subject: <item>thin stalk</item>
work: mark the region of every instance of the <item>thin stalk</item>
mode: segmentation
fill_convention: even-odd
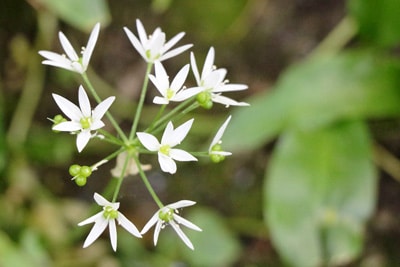
[[[118,179],[116,187],[113,195],[112,202],[115,202],[117,198],[123,181],[125,174],[128,163],[130,158],[129,159],[129,154],[125,159],[121,173],[120,177]]]
[[[138,125],[143,107],[145,98],[147,92],[149,77],[153,64],[154,63],[148,63],[147,66],[146,72],[143,84],[139,101],[136,111],[136,112],[132,126],[129,137],[129,141],[132,141],[135,135]]]
[[[119,126],[115,119],[114,118],[108,110],[106,113],[106,115],[107,117],[117,132],[124,142],[124,143],[128,143],[128,140],[125,134]],[[96,91],[88,78],[87,74],[83,72],[82,76],[92,95],[99,104],[102,100],[101,99],[98,95]]]
[[[382,146],[375,144],[373,150],[374,154],[373,161],[383,170],[387,173],[394,179],[398,182],[400,182],[400,160],[392,154],[386,149]]]
[[[137,156],[133,154],[132,158],[134,159],[139,171],[140,176],[142,180],[146,187],[153,199],[156,203],[160,209],[164,207],[163,203],[161,202],[151,185],[147,178],[147,177],[143,170],[141,166],[141,164]]]

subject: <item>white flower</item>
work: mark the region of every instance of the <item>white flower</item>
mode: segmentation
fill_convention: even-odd
[[[157,243],[160,230],[164,228],[166,224],[172,225],[172,227],[185,244],[191,249],[194,250],[193,244],[191,242],[181,229],[179,223],[191,229],[198,231],[203,231],[199,227],[187,220],[178,215],[178,211],[177,209],[185,207],[194,205],[195,202],[188,200],[182,200],[165,206],[156,212],[144,227],[141,232],[141,234],[145,234],[155,223],[154,237],[153,240],[155,246]]]
[[[60,95],[54,94],[53,95],[54,100],[62,111],[72,121],[67,121],[59,123],[53,126],[52,129],[58,131],[66,131],[74,134],[77,133],[76,146],[80,153],[87,144],[92,136],[91,132],[101,128],[105,125],[101,120],[115,99],[115,96],[109,97],[97,105],[95,109],[91,110],[89,99],[83,87],[79,86],[79,107]]]
[[[219,103],[228,106],[232,105],[239,106],[247,106],[250,104],[243,102],[238,102],[234,100],[227,97],[220,95],[225,92],[245,90],[249,86],[242,84],[229,84],[225,77],[227,73],[226,69],[221,68],[217,70],[214,64],[214,60],[215,54],[214,49],[215,48],[211,47],[206,57],[203,67],[201,75],[200,74],[197,67],[196,60],[193,53],[191,52],[190,58],[192,70],[196,79],[197,85],[203,88],[203,92],[199,94],[199,98],[198,99],[200,104],[204,103],[206,108],[207,104],[209,109],[213,102]]]
[[[228,156],[232,154],[231,152],[222,151],[221,143],[222,143],[221,139],[228,124],[231,118],[231,116],[228,117],[228,118],[222,125],[217,132],[210,145],[208,151],[211,158],[213,162],[219,162],[223,160],[225,156]]]
[[[44,64],[66,69],[72,71],[82,74],[86,71],[98,37],[100,29],[100,25],[98,22],[94,27],[90,35],[86,48],[84,46],[82,49],[82,57],[79,57],[69,41],[63,33],[59,31],[59,38],[63,49],[66,55],[57,54],[57,53],[49,51],[39,51],[39,54],[47,59],[41,62]]]
[[[183,150],[179,149],[174,149],[173,147],[181,143],[188,133],[192,125],[194,119],[191,119],[178,127],[174,130],[172,122],[170,121],[165,129],[160,144],[156,137],[148,133],[142,132],[137,133],[138,138],[145,148],[151,151],[158,151],[158,160],[162,171],[167,172],[173,174],[176,172],[177,168],[176,164],[174,160],[181,161],[197,161],[197,159],[187,152]]]
[[[126,27],[123,27],[130,41],[134,47],[138,52],[145,60],[147,62],[151,63],[155,61],[162,61],[168,59],[177,55],[183,52],[193,46],[191,44],[184,45],[169,51],[186,33],[182,32],[174,36],[172,39],[165,43],[165,34],[160,28],[156,28],[152,34],[148,36],[140,20],[137,18],[136,23],[139,39]]]
[[[149,75],[150,79],[162,96],[162,97],[157,96],[153,98],[153,103],[158,104],[167,104],[171,101],[179,102],[187,99],[195,95],[200,92],[203,88],[199,87],[188,88],[186,89],[182,87],[187,77],[189,70],[189,64],[185,65],[178,73],[170,85],[169,78],[161,62],[155,61],[155,75]]]
[[[122,213],[118,211],[120,204],[119,202],[112,203],[108,201],[103,197],[96,192],[93,197],[98,205],[103,206],[103,211],[102,211],[79,223],[78,226],[85,225],[91,223],[95,223],[84,243],[83,248],[85,248],[92,244],[101,234],[108,225],[109,227],[109,231],[111,244],[114,251],[116,251],[117,246],[117,242],[116,219],[120,225],[133,235],[139,238],[142,237],[140,233],[134,224],[127,219]]]

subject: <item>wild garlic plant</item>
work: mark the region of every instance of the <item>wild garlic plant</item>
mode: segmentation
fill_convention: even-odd
[[[115,252],[117,248],[117,239],[116,222],[134,236],[140,238],[154,225],[154,245],[156,245],[160,231],[166,225],[170,225],[186,245],[193,250],[194,246],[179,226],[181,225],[196,231],[203,231],[198,226],[178,215],[179,209],[194,205],[195,201],[181,200],[171,204],[165,205],[155,192],[148,179],[146,172],[151,166],[142,162],[139,156],[144,153],[157,155],[161,171],[171,174],[177,173],[177,163],[187,161],[198,161],[198,157],[209,157],[212,162],[219,162],[232,153],[223,151],[221,143],[222,136],[232,116],[229,116],[216,133],[207,151],[201,152],[189,152],[179,148],[195,122],[193,118],[183,123],[179,122],[183,116],[200,107],[211,109],[215,103],[231,106],[246,106],[248,103],[238,102],[221,94],[227,92],[244,90],[248,87],[243,84],[231,84],[225,79],[227,71],[214,65],[215,50],[210,47],[200,74],[194,54],[190,52],[190,62],[181,68],[172,80],[161,62],[187,51],[193,46],[189,44],[173,48],[184,35],[183,31],[166,42],[166,34],[158,27],[151,35],[147,34],[140,20],[136,20],[138,37],[124,26],[124,30],[133,46],[147,64],[143,85],[129,134],[125,132],[119,125],[113,115],[108,111],[112,104],[118,101],[113,95],[104,99],[98,95],[86,72],[100,32],[100,23],[96,24],[91,33],[86,47],[82,48],[80,56],[75,50],[65,35],[60,31],[59,38],[65,54],[59,54],[49,51],[38,51],[45,59],[42,63],[75,72],[82,76],[84,84],[78,87],[78,105],[57,94],[53,94],[54,101],[63,113],[57,115],[51,120],[53,124],[52,129],[56,132],[68,132],[76,136],[76,146],[79,153],[83,151],[91,139],[96,139],[114,144],[116,148],[114,152],[90,166],[83,166],[76,164],[70,166],[69,173],[78,186],[84,186],[93,172],[111,160],[116,160],[116,167],[111,170],[110,176],[117,180],[111,202],[95,191],[94,200],[102,208],[98,213],[79,223],[79,226],[94,223],[94,224],[82,247],[90,246],[108,226],[111,245]],[[124,178],[130,175],[139,175],[152,198],[159,208],[141,231],[118,210],[120,205],[117,201]],[[139,123],[150,80],[159,95],[154,97],[153,103],[160,106],[159,112],[152,123],[139,130]],[[197,85],[186,88],[185,83],[191,69]],[[105,125],[103,119],[105,115],[115,130],[115,135],[103,129]],[[93,110],[87,91],[98,104]]]

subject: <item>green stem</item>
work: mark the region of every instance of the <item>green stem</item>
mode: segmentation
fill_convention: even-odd
[[[153,199],[156,203],[160,209],[164,207],[163,203],[161,202],[151,185],[147,178],[147,177],[143,170],[141,166],[141,164],[137,156],[136,155],[132,155],[133,159],[134,159],[139,171],[140,176],[142,180],[146,187]]]
[[[139,101],[134,119],[129,137],[129,141],[132,141],[135,135],[139,122],[139,121],[143,107],[145,98],[147,92],[149,77],[153,64],[154,63],[148,63],[143,84]]]
[[[158,121],[155,124],[152,128],[147,128],[146,132],[152,131],[153,134],[156,133],[161,130],[166,123],[177,113],[184,109],[178,118],[183,117],[181,116],[196,108],[199,106],[197,102],[197,101],[193,103],[188,107],[185,107],[190,103],[192,99],[190,99],[183,102],[177,106],[167,114]]]
[[[357,32],[357,26],[355,21],[350,17],[348,16],[343,18],[337,26],[331,31],[327,37],[325,37],[323,41],[319,43],[319,44],[312,52],[311,56],[315,56],[325,54],[331,53],[331,54],[339,51],[354,37]]]
[[[120,177],[118,179],[116,187],[113,195],[112,202],[115,202],[117,199],[122,183],[125,175],[126,169],[128,165],[129,159],[129,155],[127,155],[124,162]]]
[[[114,118],[108,110],[106,113],[106,115],[107,117],[117,132],[124,142],[124,143],[128,143],[128,140],[125,134],[119,126],[115,119]],[[102,100],[101,99],[98,95],[96,91],[88,78],[87,74],[83,72],[82,76],[92,95],[99,104]]]

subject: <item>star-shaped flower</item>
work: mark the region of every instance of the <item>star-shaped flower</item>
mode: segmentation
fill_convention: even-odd
[[[142,132],[138,132],[137,135],[139,140],[147,150],[152,151],[158,151],[158,160],[162,171],[167,172],[173,174],[176,172],[177,168],[176,164],[174,160],[181,161],[197,161],[197,159],[189,153],[183,150],[172,148],[181,143],[188,133],[193,123],[194,119],[191,119],[175,129],[175,131],[171,120],[167,125],[166,130],[165,128],[160,144],[156,137],[148,133]]]
[[[43,61],[42,60],[42,64],[49,65],[65,69],[76,72],[82,74],[86,71],[92,54],[99,35],[100,28],[100,24],[98,22],[94,27],[91,33],[88,41],[87,46],[82,48],[82,57],[78,56],[70,42],[62,32],[59,32],[59,38],[63,49],[66,55],[62,54],[58,54],[54,52],[48,51],[39,51],[39,54],[47,59]]]
[[[155,246],[157,243],[160,230],[164,228],[166,224],[172,225],[172,227],[185,244],[191,249],[194,250],[193,244],[191,242],[181,229],[179,223],[191,229],[198,231],[203,231],[198,226],[178,215],[178,209],[185,207],[194,205],[195,202],[188,200],[182,200],[165,206],[156,212],[143,228],[140,234],[145,234],[153,225],[157,225],[155,227],[153,240]]]
[[[87,225],[85,224],[95,223],[92,229],[86,239],[84,243],[83,248],[90,246],[101,234],[109,225],[109,230],[111,246],[115,252],[117,248],[117,240],[116,221],[131,234],[139,238],[142,237],[140,233],[134,224],[125,217],[122,213],[118,211],[120,205],[119,201],[114,203],[108,201],[98,193],[94,193],[94,198],[97,204],[103,207],[102,211],[79,223],[78,222],[78,226]]]
[[[148,36],[140,20],[137,18],[136,23],[139,39],[126,27],[123,27],[130,41],[134,47],[138,52],[145,60],[147,62],[151,63],[155,61],[162,61],[168,59],[177,55],[183,52],[192,47],[192,44],[183,45],[168,52],[186,33],[182,32],[176,35],[170,40],[166,42],[166,37],[164,32],[162,32],[160,28],[156,28],[152,34]]]
[[[115,96],[109,97],[97,105],[95,109],[91,110],[89,99],[83,87],[80,85],[78,94],[79,96],[79,107],[60,95],[54,94],[53,95],[54,100],[62,111],[71,121],[60,122],[52,127],[53,130],[70,132],[74,134],[77,133],[76,146],[80,153],[90,140],[90,138],[95,136],[96,134],[92,136],[91,132],[101,128],[105,125],[101,120],[115,99]]]
[[[149,75],[150,79],[162,96],[162,97],[157,96],[153,98],[153,103],[158,104],[167,104],[171,101],[179,102],[187,99],[199,93],[202,89],[201,87],[183,88],[183,85],[187,77],[189,70],[189,64],[185,65],[177,74],[170,85],[169,78],[166,72],[164,67],[160,62],[156,61],[155,64],[155,75]]]
[[[228,156],[232,154],[231,152],[222,151],[221,143],[222,143],[221,139],[228,124],[231,118],[231,116],[229,116],[227,120],[223,123],[217,132],[210,145],[208,150],[210,157],[213,162],[217,163],[221,161],[226,157],[224,156]]]
[[[198,95],[198,100],[201,105],[207,108],[211,108],[213,102],[222,104],[228,107],[228,106],[232,105],[237,106],[247,106],[249,103],[242,102],[238,102],[230,98],[220,95],[225,92],[245,90],[249,86],[242,84],[229,84],[225,77],[227,73],[226,69],[221,68],[217,70],[214,64],[214,60],[215,54],[214,49],[215,48],[211,47],[206,57],[203,67],[201,75],[198,70],[195,57],[192,52],[190,56],[191,66],[198,86],[202,87],[203,91]]]

